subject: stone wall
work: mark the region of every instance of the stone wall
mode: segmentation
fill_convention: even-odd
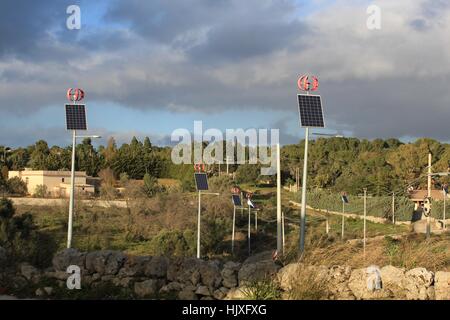
[[[45,270],[39,270],[28,264],[21,264],[17,268],[7,270],[3,267],[6,261],[4,251],[0,249],[0,278],[10,277],[18,287],[30,285],[39,286],[34,295],[44,298],[59,298],[54,295],[54,288],[43,285],[39,287],[40,283],[46,283],[50,280],[61,288],[66,288],[66,281],[69,276],[67,267],[73,264],[81,268],[81,289],[92,288],[106,283],[119,288],[125,288],[131,292],[135,298],[178,299],[188,300],[235,299],[245,298],[245,287],[254,280],[272,279],[279,284],[280,288],[286,293],[301,280],[297,275],[306,267],[320,275],[320,279],[328,286],[327,299],[415,299],[419,300],[442,299],[450,299],[450,272],[430,272],[423,268],[407,270],[390,266],[381,267],[382,289],[371,291],[367,289],[367,269],[355,269],[339,266],[328,267],[322,266],[305,266],[295,263],[282,267],[271,260],[271,253],[267,252],[252,256],[243,263],[214,261],[205,261],[193,258],[139,257],[127,256],[121,252],[108,250],[85,253],[72,249],[63,250],[53,258],[52,267]]]

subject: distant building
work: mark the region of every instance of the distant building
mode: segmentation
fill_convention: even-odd
[[[58,197],[70,197],[70,185],[71,171],[56,171],[36,170],[26,169],[21,171],[9,171],[8,176],[9,178],[18,177],[24,181],[27,185],[29,195],[30,194],[34,194],[37,186],[44,185],[47,187],[47,191],[51,196]],[[86,172],[80,171],[75,171],[75,193],[80,194],[91,195],[95,193],[95,189],[93,184],[88,184],[87,181],[90,177],[86,176]]]
[[[428,191],[426,190],[412,190],[410,191],[409,192],[409,197],[415,204],[415,210],[418,210],[423,204],[424,200],[428,195]],[[431,198],[436,201],[443,201],[444,199],[444,194],[442,190],[431,190]]]

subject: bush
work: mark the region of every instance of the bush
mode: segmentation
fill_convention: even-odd
[[[28,193],[27,185],[21,178],[17,177],[13,177],[7,181],[7,189],[10,194],[24,196]]]
[[[277,300],[281,298],[281,290],[271,279],[267,279],[262,281],[256,281],[252,282],[243,289],[243,292],[246,298],[250,300]]]
[[[256,187],[260,174],[260,167],[259,165],[251,164],[242,164],[244,165],[239,165],[239,166],[236,172],[236,179],[237,183],[241,184],[244,183],[251,183],[255,185]]]
[[[191,240],[188,242],[181,231],[175,230],[171,230],[163,229],[150,241],[150,246],[153,255],[164,256],[189,256],[195,254],[195,247],[191,247],[189,243]]]
[[[216,192],[230,192],[230,190],[235,184],[232,178],[228,176],[214,176],[209,179],[209,184],[211,191]]]
[[[144,183],[143,190],[145,194],[149,197],[153,197],[156,194],[160,192],[164,191],[164,188],[159,185],[157,179],[149,174],[147,173],[146,172],[143,179]]]
[[[292,286],[288,293],[290,299],[295,300],[321,300],[328,299],[329,293],[328,285],[325,278],[319,274],[319,272],[313,267],[300,266],[298,271],[295,276],[295,277],[291,282]]]
[[[34,192],[33,197],[39,198],[43,198],[47,197],[48,193],[48,190],[46,185],[37,185]]]
[[[57,248],[56,242],[49,236],[36,230],[31,214],[26,213],[19,216],[14,216],[15,210],[10,200],[2,199],[0,202],[0,246],[7,250],[8,256],[12,257],[10,262],[28,262],[38,267],[46,267],[51,264],[51,260]]]
[[[118,194],[118,193],[117,189],[113,186],[106,184],[102,184],[100,188],[100,196],[108,200],[113,200],[117,198]]]

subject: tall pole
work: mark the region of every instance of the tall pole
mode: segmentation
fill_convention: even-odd
[[[364,237],[363,243],[364,253],[364,258],[366,254],[366,224],[367,206],[367,188],[364,188]]]
[[[73,130],[72,145],[71,171],[71,186],[70,191],[69,212],[68,228],[67,243],[67,248],[71,248],[72,242],[73,217],[74,207],[74,200],[75,178],[75,162],[76,140],[76,130]]]
[[[284,212],[282,212],[282,246],[283,252],[284,254],[285,242],[285,221]]]
[[[235,233],[235,224],[236,210],[236,206],[233,206],[234,210],[233,211],[233,218],[232,235],[232,254],[234,254],[234,249]]]
[[[392,196],[392,223],[395,224],[395,194],[393,191]]]
[[[432,156],[431,152],[429,152],[428,157],[428,186],[427,190],[428,198],[432,197],[431,196],[431,176],[432,170],[431,166],[432,160]],[[427,238],[430,238],[431,231],[430,224],[430,216],[431,212],[430,212],[427,217],[427,221],[426,234]]]
[[[305,129],[305,147],[304,156],[302,184],[301,207],[301,217],[300,240],[300,253],[302,254],[304,251],[305,243],[306,221],[306,200],[307,178],[307,167],[308,151],[309,129],[307,126]]]
[[[341,234],[341,238],[343,241],[344,237],[345,221],[345,215],[344,217],[345,211],[345,203],[343,200],[342,209],[342,219]]]
[[[443,205],[444,203],[443,214],[443,227],[444,231],[446,228],[446,202],[447,194],[444,190],[443,194],[444,192],[444,200]]]
[[[200,233],[201,215],[201,191],[198,191],[198,220],[197,237],[197,259],[200,259]]]
[[[248,253],[250,256],[251,248],[251,208],[249,204],[248,208],[249,212],[248,213]]]
[[[281,145],[277,144],[277,250],[278,254],[283,252],[282,230],[282,222],[281,201],[281,177],[280,156],[280,146]]]

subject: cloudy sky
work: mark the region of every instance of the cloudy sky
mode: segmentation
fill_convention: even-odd
[[[0,10],[0,145],[23,146],[44,138],[51,144],[70,144],[70,134],[64,130],[64,107],[66,89],[72,86],[85,89],[90,133],[100,134],[106,138],[113,135],[120,144],[134,135],[141,137],[149,135],[155,143],[166,144],[172,131],[178,128],[193,129],[193,120],[202,120],[205,128],[280,128],[282,143],[294,143],[304,135],[299,127],[296,100],[298,76],[305,73],[317,75],[320,81],[328,131],[362,138],[395,137],[407,140],[425,136],[450,141],[450,2],[446,0],[307,0],[99,0],[95,1],[55,0],[1,0]],[[81,30],[67,30],[67,6],[74,4],[81,7]],[[367,9],[371,3],[381,8],[381,30],[369,30],[366,25]]]

